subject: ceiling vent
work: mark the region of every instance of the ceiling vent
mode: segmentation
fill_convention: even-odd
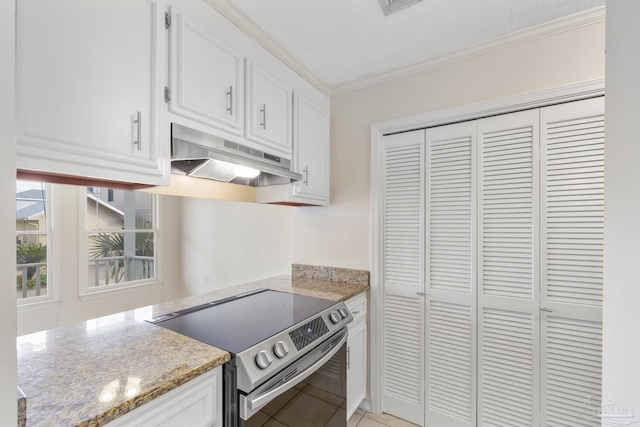
[[[408,7],[417,3],[422,0],[378,0],[383,11],[385,15],[388,15],[395,12]]]

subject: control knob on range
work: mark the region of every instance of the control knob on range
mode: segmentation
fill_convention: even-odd
[[[273,350],[274,354],[279,358],[283,358],[289,353],[289,349],[285,342],[283,341],[279,341],[274,345]]]
[[[343,319],[348,317],[348,313],[349,314],[346,308],[341,308],[338,310],[340,314]]]
[[[337,311],[333,311],[329,316],[330,319],[333,324],[337,324],[342,318],[339,312]]]
[[[265,369],[270,366],[272,362],[272,358],[271,357],[266,350],[262,350],[255,356],[255,361],[259,368],[264,369]]]

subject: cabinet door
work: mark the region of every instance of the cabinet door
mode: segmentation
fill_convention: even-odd
[[[295,120],[294,157],[293,168],[303,175],[303,180],[293,184],[292,194],[296,201],[312,204],[321,205],[329,204],[330,177],[329,166],[329,112],[315,105],[302,96],[295,96]]]
[[[360,404],[365,399],[366,393],[367,359],[366,353],[367,347],[367,328],[365,319],[349,326],[349,337],[347,345],[347,420],[351,417]]]
[[[48,1],[22,0],[17,2],[18,150],[17,165],[19,169],[57,174],[139,183],[158,184],[169,183],[168,144],[159,145],[163,140],[159,125],[158,97],[161,86],[161,65],[165,58],[161,44],[162,9],[157,2],[142,0],[52,0]]]
[[[286,85],[257,65],[248,63],[247,87],[247,123],[246,136],[248,140],[255,142],[257,146],[270,154],[291,158],[292,142],[292,90]]]
[[[244,58],[230,46],[216,36],[212,30],[199,25],[186,13],[171,7],[170,47],[170,79],[171,97],[169,103],[169,112],[193,121],[198,125],[220,130],[241,136],[244,128],[244,83],[243,79],[244,69]]]
[[[223,410],[222,405],[222,377],[221,366],[212,370],[156,398],[107,424],[108,427],[150,426],[157,427],[181,427],[185,426],[198,427],[222,427]]]

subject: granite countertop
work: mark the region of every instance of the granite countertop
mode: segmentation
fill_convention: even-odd
[[[229,360],[230,356],[226,351],[207,345],[145,321],[153,317],[255,289],[264,288],[340,301],[346,300],[368,289],[368,271],[365,283],[343,276],[346,281],[330,281],[336,277],[324,277],[316,272],[307,277],[303,277],[308,271],[297,272],[294,268],[294,276],[280,276],[95,319],[65,327],[35,333],[18,338],[18,384],[28,398],[20,404],[27,407],[26,426],[101,426]],[[19,416],[24,415],[20,409]]]

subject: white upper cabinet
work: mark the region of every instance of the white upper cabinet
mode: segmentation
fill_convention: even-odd
[[[202,11],[181,10],[175,7],[170,8],[171,18],[169,28],[170,46],[169,109],[171,121],[178,122],[191,127],[200,127],[200,130],[212,132],[222,131],[242,137],[244,130],[244,60],[242,55],[216,32],[215,20],[207,21],[208,15],[214,15],[214,10],[203,4]],[[200,17],[201,21],[196,21],[196,17]],[[190,6],[185,3],[184,7]]]
[[[315,104],[308,98],[299,94],[296,98],[295,108],[294,169],[303,175],[303,180],[292,184],[292,197],[311,204],[328,205],[330,184],[329,177],[329,111],[328,105]]]
[[[310,87],[304,89],[294,93],[293,161],[293,170],[301,174],[304,179],[289,185],[283,185],[264,187],[259,187],[256,194],[258,203],[275,203],[297,205],[328,205],[330,197],[330,113],[329,98]]]
[[[169,151],[160,124],[163,65],[165,57],[161,36],[164,29],[164,8],[159,2],[144,0],[97,0],[89,2],[82,0],[22,0],[17,3],[17,168],[23,171],[140,184],[161,185],[169,182]]]
[[[247,68],[246,103],[246,117],[247,123],[246,138],[264,147],[264,151],[290,159],[292,150],[292,92],[292,88],[271,75],[258,65],[248,62]]]

